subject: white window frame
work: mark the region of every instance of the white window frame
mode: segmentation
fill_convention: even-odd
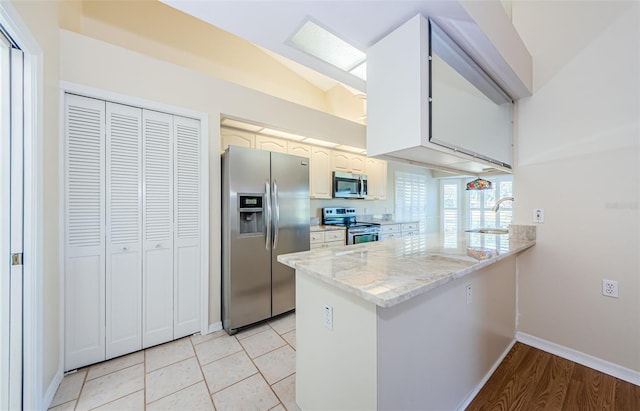
[[[419,221],[419,232],[425,232],[427,223],[427,210],[428,176],[424,174],[420,173],[405,171],[396,171],[394,179],[394,216],[397,221]],[[413,182],[424,186],[417,190],[423,190],[424,194],[421,199],[419,193],[411,193],[411,203],[415,203],[415,196],[417,196],[419,204],[412,204],[408,207],[399,203],[404,197],[399,195],[399,190],[403,183],[399,182],[399,178],[416,180]],[[411,184],[413,190],[416,184]]]
[[[471,196],[466,196],[466,211],[467,225],[470,229],[490,227],[496,227],[507,228],[507,224],[500,220],[500,211],[494,213],[491,209],[495,204],[496,201],[500,199],[502,195],[498,192],[501,182],[510,181],[512,184],[511,196],[513,196],[513,175],[503,175],[494,177],[488,178],[493,184],[493,189],[491,189],[496,191],[495,200],[491,202],[487,202],[485,198],[491,190],[483,190],[475,191],[480,198],[480,207],[471,208]],[[475,211],[480,211],[480,222],[475,224],[471,214]],[[490,223],[485,220],[486,213],[491,213],[495,214],[495,222]],[[513,218],[513,205],[505,202],[501,205],[500,210],[508,208],[512,210],[511,222]]]

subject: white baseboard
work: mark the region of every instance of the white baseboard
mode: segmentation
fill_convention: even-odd
[[[487,372],[483,378],[476,386],[467,396],[457,409],[459,411],[465,410],[480,391],[484,386],[495,371],[502,362],[506,356],[516,343],[516,339],[513,339],[509,344],[504,351],[492,366],[490,370]]]
[[[62,368],[59,368],[51,382],[47,388],[46,392],[45,392],[41,402],[43,410],[47,410],[52,402],[59,386],[62,381],[64,374]]]
[[[640,372],[632,370],[628,368],[619,365],[572,349],[525,333],[516,332],[516,340],[520,342],[566,359],[607,374],[636,385],[640,386]]]
[[[220,321],[217,322],[209,325],[208,332],[206,333],[210,333],[222,330],[222,322]]]

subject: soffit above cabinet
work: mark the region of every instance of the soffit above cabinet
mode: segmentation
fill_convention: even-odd
[[[208,1],[160,0],[166,4],[337,80],[358,90],[366,93],[366,82],[360,78],[323,61],[290,45],[291,36],[308,20],[315,22],[363,52],[417,14],[433,17],[470,56],[516,100],[531,95],[532,89],[531,57],[499,0],[478,1],[474,0],[419,1],[372,0],[356,1],[234,1],[230,0]]]

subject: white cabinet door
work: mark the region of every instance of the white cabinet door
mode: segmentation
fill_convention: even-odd
[[[312,146],[311,151],[310,186],[310,198],[323,198],[327,199],[332,198],[332,192],[331,157],[331,150],[327,148],[315,146]]]
[[[228,146],[232,145],[245,147],[248,148],[255,148],[255,135],[251,133],[243,131],[227,128],[221,128],[220,132],[221,134],[221,152],[224,152]]]
[[[255,148],[262,150],[283,153],[287,154],[287,140],[261,135],[256,135],[255,140]]]
[[[173,189],[173,116],[153,111],[143,110],[143,242],[144,251],[143,270],[143,348],[153,346],[173,339]]]
[[[366,164],[366,157],[362,155],[347,152],[337,151],[332,151],[332,167],[334,171],[339,171],[351,173],[362,174],[365,172]]]
[[[307,144],[302,143],[295,141],[287,141],[287,150],[288,154],[290,154],[302,157],[311,158],[311,146]]]
[[[105,360],[105,192],[104,188],[105,174],[105,102],[67,94],[65,98],[65,205],[65,278],[64,282],[65,340],[65,357],[64,371]]]
[[[142,174],[141,160],[142,142],[142,109],[111,103],[106,103],[106,226],[107,230],[106,257],[106,360],[120,355],[142,349],[141,326],[142,304],[141,292],[142,282],[141,234],[142,222],[141,180]]]
[[[361,155],[355,154],[348,154],[349,158],[349,167],[351,172],[361,174],[365,173],[366,163],[366,157]]]
[[[371,158],[366,158],[366,172],[368,179],[368,192],[367,199],[386,199],[387,183],[387,161]]]
[[[200,243],[200,235],[202,219],[200,213],[200,123],[196,120],[174,116],[174,144],[176,167],[174,197],[174,219],[175,223],[174,244],[174,339],[200,331],[200,298],[201,294],[200,279],[201,256]]]

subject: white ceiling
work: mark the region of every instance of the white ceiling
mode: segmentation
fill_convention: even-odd
[[[364,81],[331,65],[286,44],[288,40],[307,19],[311,19],[364,52],[372,45],[417,14],[455,20],[467,21],[468,17],[458,0],[429,0],[425,1],[397,0],[393,1],[385,0],[234,0],[159,0],[175,8],[229,32],[324,75],[319,77],[302,69],[297,72],[324,90],[331,89],[332,83],[323,76],[326,76],[362,92],[366,92],[366,85]]]

